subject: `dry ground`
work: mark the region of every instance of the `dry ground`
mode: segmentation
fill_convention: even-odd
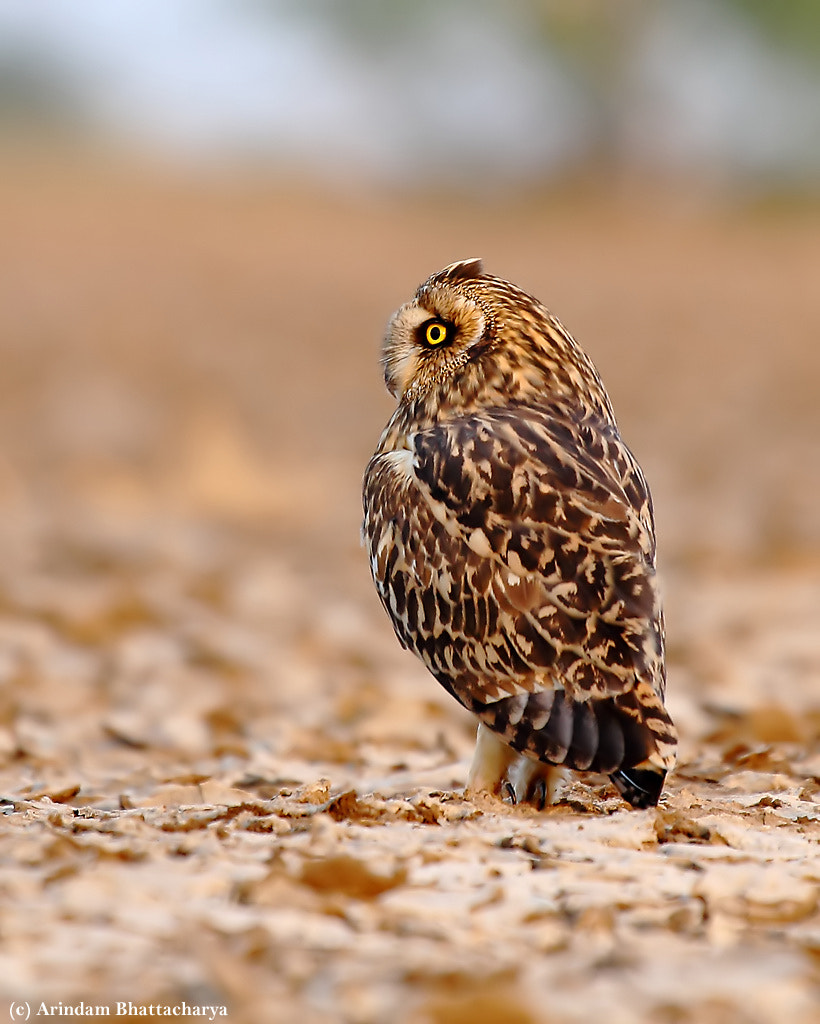
[[[313,1024],[553,1024],[586,1021],[721,1024],[808,1024],[820,1015],[820,401],[818,209],[712,205],[669,194],[591,190],[521,200],[337,196],[257,183],[179,182],[73,168],[7,168],[0,192],[0,788],[0,1001],[54,1004],[225,1005],[231,1020]],[[390,408],[376,363],[385,318],[428,273],[454,259],[481,254],[489,267],[542,295],[587,347],[607,380],[623,429],[654,485],[668,613],[671,706],[682,731],[680,766],[658,811],[628,811],[601,778],[573,780],[559,805],[543,813],[462,799],[473,725],[397,643],[371,589],[358,537],[360,473]]]

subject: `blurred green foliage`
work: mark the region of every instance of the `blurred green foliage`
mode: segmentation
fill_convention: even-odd
[[[260,14],[267,12],[281,16],[285,11],[301,18],[310,17],[325,20],[363,47],[412,27],[417,30],[441,10],[462,11],[466,17],[477,10],[492,11],[531,30],[536,38],[540,35],[558,49],[590,66],[600,62],[604,74],[625,36],[658,13],[659,8],[692,5],[692,0],[342,0],[254,0],[245,0],[245,8]],[[820,0],[708,0],[707,6],[718,14],[721,8],[738,15],[761,32],[774,45],[820,61]]]
[[[720,0],[725,4],[739,11],[762,30],[769,39],[777,45],[808,54],[815,62],[820,62],[820,0],[755,0]]]

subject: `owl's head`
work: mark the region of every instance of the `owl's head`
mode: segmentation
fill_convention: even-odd
[[[608,399],[593,364],[555,317],[536,299],[507,281],[484,273],[480,258],[456,262],[431,276],[417,291],[413,299],[399,308],[388,323],[381,357],[387,389],[404,405],[412,405],[416,414],[424,410],[433,416],[448,408],[473,408],[501,404],[514,400],[546,402],[563,400],[588,404],[608,419],[612,415]]]

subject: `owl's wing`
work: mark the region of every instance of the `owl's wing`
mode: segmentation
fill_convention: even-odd
[[[616,699],[635,708],[636,724],[649,712],[668,723],[663,707],[663,628],[655,578],[652,509],[643,475],[612,426],[597,420],[574,422],[562,411],[512,406],[440,423],[411,437],[408,449],[376,456],[368,469],[366,504],[380,506],[379,525],[366,523],[374,576],[401,642],[416,652],[446,689],[520,750],[526,741],[514,742],[515,725],[526,716],[527,734],[554,715],[553,694],[562,690],[570,721],[562,729],[572,735],[574,708]]]

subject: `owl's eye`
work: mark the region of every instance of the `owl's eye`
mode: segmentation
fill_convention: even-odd
[[[432,320],[423,329],[423,339],[426,345],[430,347],[436,347],[441,345],[450,340],[451,334],[451,330],[450,326],[437,320]]]

